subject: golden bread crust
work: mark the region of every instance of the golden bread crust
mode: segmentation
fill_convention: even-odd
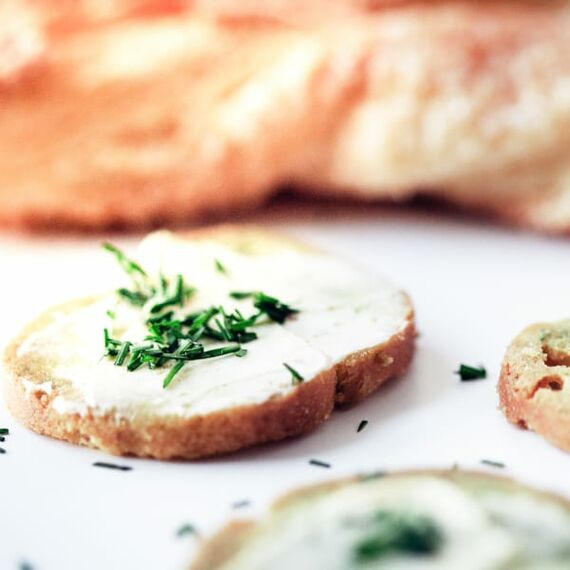
[[[570,383],[569,354],[560,343],[570,330],[570,320],[553,323],[543,323],[530,326],[515,338],[507,350],[503,363],[498,385],[498,390],[501,408],[509,421],[523,428],[532,429],[555,445],[566,451],[570,451]],[[557,345],[551,347],[552,341]]]
[[[420,192],[540,230],[565,232],[570,230],[568,154],[570,147],[570,110],[568,100],[570,8],[566,2],[477,1],[405,2],[386,8],[383,2],[346,2],[336,6],[351,13],[339,20],[332,13],[304,26],[258,17],[207,18],[199,7],[175,1],[158,10],[156,0],[123,0],[109,4],[117,8],[102,15],[92,14],[95,3],[85,1],[69,8],[72,14],[39,27],[45,43],[45,57],[16,80],[0,87],[0,223],[29,226],[74,225],[80,227],[133,226],[201,219],[259,205],[286,184],[306,193],[357,197],[363,200],[403,200]]]

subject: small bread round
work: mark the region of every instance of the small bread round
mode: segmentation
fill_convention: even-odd
[[[5,368],[7,372],[4,384],[7,404],[11,412],[25,425],[37,432],[67,441],[101,449],[113,454],[145,456],[161,459],[180,458],[194,459],[233,451],[250,446],[306,433],[328,418],[335,407],[347,407],[359,402],[388,380],[403,373],[407,368],[413,355],[415,335],[413,308],[405,296],[407,312],[395,334],[378,344],[349,354],[312,378],[307,378],[284,395],[273,396],[260,403],[236,406],[188,417],[158,413],[149,412],[147,404],[128,414],[117,413],[112,409],[103,413],[100,409],[88,406],[85,413],[56,410],[53,405],[56,398],[70,391],[70,382],[59,378],[49,357],[38,358],[34,353],[22,353],[21,348],[32,335],[49,327],[56,319],[94,303],[93,299],[73,302],[51,309],[29,325],[8,347],[5,354]],[[302,247],[298,243],[269,232],[238,227],[218,227],[206,231],[184,234],[184,239],[199,241],[203,238],[216,239],[217,243],[257,243],[262,250],[275,247],[292,249]]]
[[[530,326],[515,338],[508,348],[503,363],[498,386],[501,407],[508,420],[524,429],[532,429],[555,445],[570,452],[570,319],[554,323],[541,323]]]
[[[505,478],[480,473],[455,470],[399,472],[355,478],[311,486],[289,493],[277,501],[269,512],[258,521],[243,521],[232,522],[203,544],[190,570],[232,570],[274,568],[267,556],[261,561],[259,544],[269,545],[265,552],[281,542],[284,535],[290,537],[294,526],[295,538],[287,546],[287,555],[294,549],[298,568],[329,568],[317,562],[319,554],[316,543],[323,549],[335,547],[326,528],[334,525],[334,518],[343,519],[348,525],[369,515],[368,525],[363,525],[363,537],[373,524],[373,513],[384,510],[422,515],[433,516],[433,521],[449,523],[452,533],[443,533],[444,542],[454,540],[464,532],[464,541],[479,541],[478,551],[484,551],[496,536],[489,541],[481,540],[481,528],[465,529],[466,519],[450,522],[456,503],[465,514],[463,499],[469,504],[470,516],[481,517],[498,534],[508,535],[513,552],[499,553],[503,559],[479,566],[474,559],[480,552],[466,554],[461,564],[449,564],[449,559],[439,560],[436,554],[419,558],[416,552],[407,558],[404,552],[391,566],[386,555],[367,561],[368,565],[346,560],[346,546],[338,549],[335,568],[346,570],[362,568],[407,568],[426,561],[431,569],[464,568],[485,568],[489,570],[501,570],[505,568],[560,569],[570,564],[570,551],[567,546],[570,535],[570,502],[559,496],[534,489]],[[419,508],[416,501],[401,499],[391,500],[390,489],[402,495],[398,486],[404,485],[410,496],[418,497],[418,489],[427,484],[438,493],[445,487],[449,493],[447,504],[432,501],[431,509],[425,510],[429,500],[421,499]],[[331,515],[330,506],[334,497],[351,490],[369,494],[369,506],[363,509],[346,500],[344,507]],[[323,508],[322,525],[316,525],[310,515]],[[305,516],[313,523],[309,530],[299,528]],[[308,543],[312,544],[312,550],[300,551]],[[280,560],[277,553],[272,562]],[[328,501],[329,510],[322,507]],[[303,518],[294,514],[303,512]],[[460,531],[452,538],[455,530]],[[509,565],[516,559],[516,565]],[[456,551],[455,557],[462,555]]]

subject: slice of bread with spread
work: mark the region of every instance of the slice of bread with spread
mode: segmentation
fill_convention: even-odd
[[[570,567],[570,503],[559,497],[536,491],[507,479],[458,471],[405,473],[326,484],[299,491],[284,498],[257,523],[240,522],[230,525],[203,547],[191,570],[288,570],[292,569],[363,570],[379,569],[388,570],[414,569],[451,570],[561,569]]]
[[[156,232],[143,240],[135,263],[114,247],[107,245],[131,278],[131,285],[95,299],[78,300],[50,310],[31,323],[6,350],[6,397],[11,412],[31,429],[57,438],[119,454],[130,454],[160,458],[198,458],[305,433],[329,417],[335,406],[350,406],[367,396],[387,380],[406,371],[412,357],[415,337],[413,310],[408,296],[392,285],[348,263],[265,230],[250,227],[224,226],[182,234]]]
[[[527,429],[532,429],[557,446],[570,452],[570,319],[554,323],[541,323],[530,326],[515,338],[508,348],[504,359],[498,387],[501,407],[509,421]]]

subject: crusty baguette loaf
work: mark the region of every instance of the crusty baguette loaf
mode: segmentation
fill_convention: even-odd
[[[518,335],[509,346],[504,359],[498,386],[501,407],[508,420],[526,429],[532,429],[551,442],[566,451],[570,450],[570,319],[554,323],[541,323],[530,326]]]
[[[197,219],[262,203],[284,183],[306,193],[357,197],[364,200],[404,200],[420,192],[545,231],[570,231],[568,156],[570,152],[570,6],[566,1],[530,2],[520,0],[415,2],[344,2],[308,22],[287,3],[266,4],[255,19],[256,4],[239,4],[232,18],[208,19],[201,10],[218,12],[224,5],[156,0],[120,0],[100,2],[66,2],[65,18],[41,2],[31,2],[32,13],[40,13],[35,34],[43,37],[43,58],[36,54],[37,65],[22,65],[12,79],[0,83],[0,222],[7,224],[72,224],[84,227],[148,224],[152,222]],[[267,14],[286,5],[287,24]],[[307,12],[322,12],[324,3],[315,2]]]
[[[166,390],[161,383],[170,366],[128,372],[104,357],[103,329],[108,326],[118,340],[140,342],[146,333],[144,310],[132,308],[113,294],[52,309],[31,324],[7,349],[5,390],[8,406],[14,415],[33,430],[65,440],[106,450],[115,454],[131,454],[161,458],[195,458],[233,451],[247,446],[306,433],[328,418],[335,406],[349,406],[363,399],[387,380],[405,371],[412,357],[415,333],[412,307],[406,294],[346,263],[269,232],[252,228],[224,226],[176,236],[162,231],[151,235],[141,244],[141,258],[151,275],[185,273],[196,291],[183,310],[184,314],[223,304],[227,312],[239,308],[247,319],[253,308],[250,300],[232,301],[228,292],[254,290],[277,296],[299,310],[282,323],[264,322],[252,329],[259,338],[241,346],[249,352],[239,360],[231,354],[214,360],[190,361]],[[299,383],[285,363],[303,377]],[[114,321],[106,316],[107,309],[114,309]]]
[[[245,521],[231,524],[203,546],[191,570],[279,570],[292,568],[337,570],[423,568],[434,570],[462,569],[467,570],[546,570],[562,570],[570,565],[570,503],[562,498],[537,491],[504,478],[455,470],[396,473],[378,478],[363,478],[315,486],[293,493],[282,499],[257,523]]]

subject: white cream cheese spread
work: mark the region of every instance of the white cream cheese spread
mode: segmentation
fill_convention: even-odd
[[[248,353],[240,359],[230,355],[212,359],[188,362],[166,390],[161,382],[168,370],[164,367],[152,370],[144,367],[130,373],[103,356],[103,328],[110,328],[115,338],[142,341],[146,332],[144,316],[140,310],[118,300],[114,292],[74,311],[58,314],[49,325],[31,335],[20,347],[18,356],[31,355],[49,369],[58,387],[52,407],[62,413],[84,413],[89,409],[96,414],[114,411],[123,418],[148,409],[154,415],[195,416],[233,407],[261,403],[272,397],[285,395],[294,389],[290,373],[282,363],[288,363],[308,381],[352,353],[387,341],[407,325],[412,308],[406,295],[393,286],[341,260],[279,240],[264,242],[248,241],[246,233],[240,244],[207,239],[189,240],[167,232],[157,232],[144,239],[136,258],[151,276],[180,274],[197,290],[183,309],[188,312],[204,309],[212,305],[222,305],[229,310],[239,308],[245,316],[253,312],[251,299],[235,300],[228,295],[233,291],[263,291],[300,310],[283,324],[271,322],[254,327],[259,339],[244,345]],[[216,268],[216,261],[223,265],[225,272]],[[36,389],[45,391],[45,380]],[[111,322],[107,310],[116,313]],[[26,391],[32,390],[27,381]]]

